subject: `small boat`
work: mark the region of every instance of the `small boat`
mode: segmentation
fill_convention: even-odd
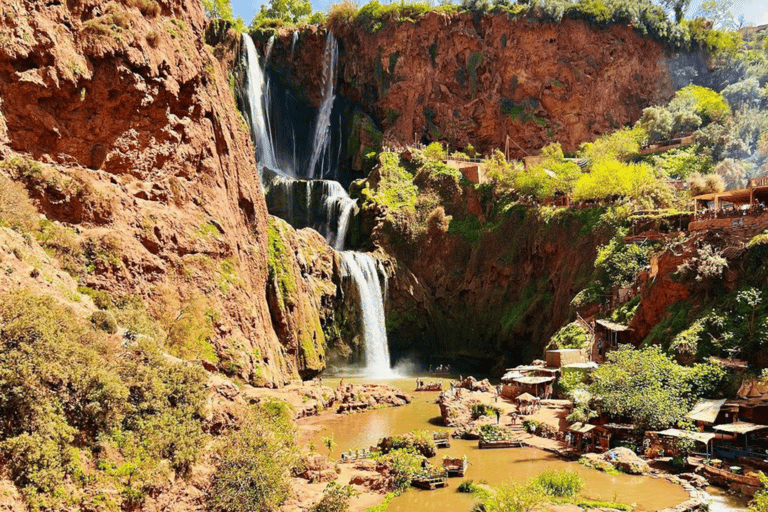
[[[442,391],[442,382],[433,382],[429,383],[425,383],[415,388],[415,391]]]
[[[434,490],[438,488],[446,487],[448,484],[445,476],[417,475],[411,480],[411,485],[418,488],[426,490]]]
[[[439,448],[450,448],[450,439],[449,432],[436,432],[432,434],[435,445]]]
[[[469,463],[466,456],[461,458],[457,458],[445,457],[443,460],[443,467],[447,473],[449,477],[453,477],[457,476],[462,477],[464,476]]]

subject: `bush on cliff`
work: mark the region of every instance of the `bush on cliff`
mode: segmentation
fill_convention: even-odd
[[[588,337],[588,332],[580,323],[574,321],[561,328],[551,339],[551,344],[559,349],[578,349],[585,348]]]
[[[91,494],[105,485],[119,489],[118,502],[134,505],[142,500],[146,492],[158,484],[158,471],[185,473],[196,460],[203,443],[202,421],[205,406],[203,376],[200,370],[170,363],[161,355],[153,341],[147,340],[128,349],[111,342],[88,322],[50,298],[20,291],[3,294],[0,301],[0,453],[15,484],[21,488],[31,509],[56,508],[64,496],[78,496],[77,487],[92,487]],[[92,452],[99,461],[91,459]]]

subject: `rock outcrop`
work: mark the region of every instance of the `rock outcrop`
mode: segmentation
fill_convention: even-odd
[[[441,141],[460,148],[470,143],[481,152],[505,147],[509,136],[509,152],[518,158],[534,152],[551,141],[559,141],[567,152],[577,149],[579,144],[638,119],[644,107],[664,101],[674,94],[673,76],[669,69],[670,57],[662,44],[634,30],[631,26],[617,24],[607,28],[594,28],[585,21],[566,19],[559,23],[513,20],[506,14],[480,15],[431,12],[411,23],[391,20],[370,31],[357,24],[339,24],[332,29],[339,42],[339,95],[358,103],[383,127],[385,141],[401,144],[420,140]],[[270,63],[299,95],[316,107],[320,102],[325,31],[315,26],[301,29],[296,40],[291,30],[282,30],[273,45]]]

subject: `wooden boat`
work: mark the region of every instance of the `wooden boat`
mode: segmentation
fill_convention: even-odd
[[[449,432],[436,432],[432,434],[435,445],[439,448],[450,448],[450,441]]]
[[[713,467],[712,465],[704,464],[702,469],[706,477],[710,482],[730,487],[735,484],[736,485],[752,487],[758,489],[762,488],[760,481],[758,476],[746,475],[733,473],[727,470]]]
[[[442,382],[431,382],[433,383],[423,384],[415,389],[415,391],[442,391]]]
[[[490,440],[486,440],[481,438],[478,442],[479,449],[509,448],[518,448],[524,446],[520,440],[514,438],[506,439]]]
[[[425,475],[423,476],[416,476],[411,480],[411,485],[418,488],[426,490],[433,490],[439,488],[445,487],[448,485],[445,476],[431,476]]]
[[[443,467],[447,473],[449,477],[457,477],[455,476],[463,477],[469,464],[465,455],[464,457],[460,458],[455,458],[445,457],[443,460]]]
[[[523,447],[522,442],[517,438],[512,436],[511,432],[509,430],[502,428],[488,425],[481,428],[481,433],[478,445],[480,449],[504,448]]]

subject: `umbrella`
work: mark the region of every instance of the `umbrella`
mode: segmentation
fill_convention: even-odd
[[[536,397],[535,397],[528,393],[523,393],[517,397],[517,400],[523,402],[530,402],[534,401]]]

